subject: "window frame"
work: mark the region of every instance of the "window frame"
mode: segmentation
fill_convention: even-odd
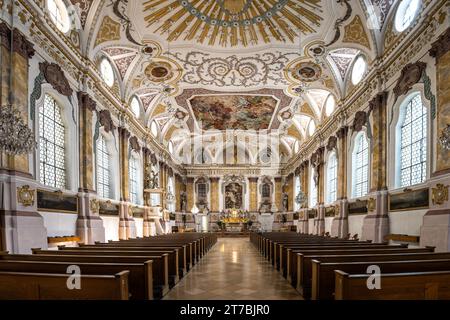
[[[68,171],[69,165],[67,139],[67,134],[70,130],[64,120],[64,111],[63,106],[57,98],[52,94],[48,93],[44,93],[42,102],[39,105],[37,124],[39,139],[38,157],[39,161],[38,167],[39,183],[47,187],[61,190],[65,190],[69,188],[69,182]],[[46,146],[49,142],[53,147],[53,165],[46,160],[43,159],[42,154],[44,151],[47,155],[47,147],[45,152],[43,149],[43,140],[46,140]],[[53,141],[49,141],[45,136],[45,118],[49,119],[53,124]],[[46,182],[45,166],[52,166],[54,169],[54,174],[55,176],[53,185]],[[47,98],[51,99],[53,111],[53,119],[51,119],[45,115],[45,109]],[[56,148],[62,149],[63,155],[63,165],[57,167]],[[57,143],[58,138],[55,131],[56,126],[62,127],[62,136],[63,144],[62,146]],[[62,171],[64,173],[63,184],[58,186],[56,175],[58,171]],[[58,110],[60,121],[59,124],[55,118],[55,111]],[[42,174],[42,170],[44,170],[44,174]]]
[[[71,20],[70,15],[68,9],[68,7],[64,1],[60,0],[46,0],[46,8],[51,21],[52,21],[58,30],[64,34],[66,34],[70,32],[71,28]],[[60,17],[59,17],[52,12],[50,6],[50,1],[52,1],[58,10],[60,15]]]
[[[396,115],[397,119],[394,119],[394,126],[392,131],[395,136],[391,141],[395,141],[393,148],[394,159],[393,160],[394,164],[393,169],[394,167],[393,182],[392,180],[394,188],[406,188],[418,186],[426,182],[430,175],[430,169],[431,165],[430,160],[430,156],[432,148],[431,141],[431,124],[429,108],[428,104],[426,102],[421,91],[414,91],[409,94],[403,99],[401,101],[396,109],[397,110]],[[406,114],[406,107],[417,97],[419,97],[423,108],[425,109],[426,129],[426,135],[424,139],[426,144],[426,152],[425,161],[421,162],[426,164],[425,175],[422,181],[416,184],[413,184],[402,186],[401,181],[401,174],[402,170],[401,166],[402,156],[402,128]]]
[[[310,169],[309,185],[309,189],[310,193],[308,198],[309,202],[309,207],[312,208],[318,205],[318,186],[315,185],[314,178],[314,169],[312,166]]]
[[[107,87],[111,88],[115,85],[116,81],[117,81],[116,76],[112,62],[106,57],[105,56],[101,58],[99,65],[99,69],[101,77],[103,81]],[[103,67],[104,63],[106,63],[108,64],[110,69],[111,69],[111,77],[112,75],[111,84],[106,77],[102,65]]]
[[[110,151],[109,151],[107,139],[102,135],[100,135],[97,141],[96,146],[96,189],[97,193],[101,198],[108,199],[113,199],[113,192],[111,174],[111,165],[112,159]],[[107,183],[104,183],[104,178],[100,182],[100,172],[106,172],[108,176]],[[106,186],[108,188],[107,197],[104,191],[100,192],[99,185],[102,185],[104,190]],[[106,157],[105,161],[105,158],[100,159],[100,152],[102,153],[102,157]],[[100,149],[100,145],[104,145],[104,150]],[[98,161],[103,161],[102,166]],[[106,163],[106,167],[104,164]]]
[[[329,154],[327,158],[326,171],[326,200],[327,204],[333,203],[333,202],[337,201],[337,194],[338,172],[338,160],[336,151],[332,150]],[[334,179],[333,177],[330,181],[330,173],[332,156],[334,159]],[[334,197],[332,200],[330,197],[330,186],[332,186],[333,181],[334,183],[334,189],[332,192],[334,193]]]
[[[357,133],[356,133],[352,140],[351,159],[350,164],[351,162],[351,171],[350,188],[350,198],[356,199],[357,198],[361,198],[366,196],[369,194],[371,178],[370,176],[371,172],[371,142],[367,135],[367,131],[363,130]],[[356,194],[356,178],[357,180],[356,173],[357,169],[356,162],[356,158],[355,160],[356,155],[357,141],[362,135],[367,143],[367,190],[360,195]]]
[[[140,162],[138,158],[134,155],[132,154],[129,159],[129,164],[128,162],[129,170],[129,194],[130,202],[136,205],[140,205],[141,203],[140,199],[141,199],[139,192],[140,186],[139,180],[140,174],[139,167],[140,169]]]
[[[360,54],[356,56],[352,64],[352,66],[350,74],[350,79],[351,83],[355,86],[359,85],[364,79],[367,73],[368,69],[368,63],[366,57],[362,54]],[[355,75],[354,75],[356,70],[355,67],[359,60],[360,60],[364,61],[365,67],[364,66],[364,71],[361,75],[359,81],[356,82],[354,79]]]

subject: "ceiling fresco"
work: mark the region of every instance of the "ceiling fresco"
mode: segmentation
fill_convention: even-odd
[[[113,63],[122,101],[128,102],[137,96],[143,111],[139,122],[148,127],[154,120],[159,126],[164,140],[183,141],[189,135],[195,135],[200,123],[203,130],[215,129],[224,131],[228,129],[243,130],[277,129],[282,140],[289,146],[308,141],[311,123],[318,127],[331,115],[333,110],[325,112],[325,106],[329,96],[333,96],[336,109],[351,89],[348,79],[354,62],[359,55],[364,55],[369,65],[376,58],[378,46],[374,31],[370,17],[373,13],[380,25],[386,24],[388,15],[395,6],[395,0],[161,0],[119,0],[99,1],[91,6],[86,4],[91,0],[73,0],[82,10],[86,24],[85,34],[89,37],[88,56],[95,62],[105,55]],[[184,132],[185,137],[175,137],[173,132]],[[88,7],[94,8],[87,14]]]
[[[233,47],[238,45],[247,46],[262,43],[271,43],[272,38],[279,42],[289,42],[293,43],[298,35],[312,33],[319,27],[322,20],[321,0],[283,0],[275,1],[253,0],[219,0],[215,1],[205,0],[148,0],[143,3],[143,9],[147,26],[154,32],[165,36],[168,41],[175,41],[181,39],[194,41],[201,44],[218,45],[225,47]]]
[[[198,123],[200,123],[203,130],[215,129],[220,130],[232,129],[237,130],[263,130],[268,129],[278,104],[278,100],[271,96],[253,95],[212,95],[210,96],[197,96],[190,99],[189,102]]]

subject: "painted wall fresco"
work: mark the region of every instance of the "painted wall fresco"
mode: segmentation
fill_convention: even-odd
[[[214,95],[212,96],[199,96],[193,97],[190,101],[191,107],[198,122],[201,122],[201,128],[204,130],[214,129],[219,130],[233,129],[248,130],[259,130],[268,129],[278,102],[275,98],[268,96],[236,95]]]

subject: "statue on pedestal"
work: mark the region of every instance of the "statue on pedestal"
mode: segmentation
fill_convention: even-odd
[[[186,212],[187,202],[187,195],[185,191],[181,191],[180,196],[180,200],[181,210],[182,212]]]
[[[285,191],[283,194],[282,203],[283,207],[283,211],[287,212],[288,210],[288,204],[289,198],[287,193]]]

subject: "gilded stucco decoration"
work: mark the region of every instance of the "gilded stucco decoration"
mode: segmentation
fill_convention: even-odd
[[[343,37],[343,42],[348,43],[355,43],[363,46],[369,49],[370,50],[371,48],[368,36],[365,30],[362,20],[359,15],[356,15],[350,23],[344,28],[345,30],[344,39]]]
[[[442,184],[437,184],[435,188],[432,188],[432,201],[434,205],[441,205],[448,201],[448,190],[449,186],[445,186]]]
[[[35,195],[35,191],[34,189],[30,189],[30,185],[23,185],[25,186],[18,187],[17,190],[17,199],[20,204],[25,207],[33,206],[34,204]]]
[[[291,58],[298,57],[298,53],[293,52],[289,53],[284,53],[277,51],[260,53],[244,56],[231,55],[227,56],[219,55],[214,55],[209,53],[197,51],[192,51],[186,54],[178,53],[173,54],[174,58],[180,63],[184,71],[181,81],[187,84],[205,85],[221,87],[232,86],[246,87],[267,85],[270,84],[274,85],[287,84],[283,74],[284,70]]]
[[[179,0],[160,1],[156,0],[149,0],[144,2],[143,9],[147,26],[153,32],[166,36],[168,41],[175,41],[179,39],[192,40],[202,44],[214,45],[218,44],[224,47],[241,45],[246,46],[274,41],[294,43],[295,39],[300,33],[307,34],[313,33],[319,27],[322,20],[321,0],[281,0],[268,2],[260,0],[251,0],[215,1],[203,0],[199,1]]]
[[[121,25],[108,16],[105,16],[102,21],[100,29],[99,29],[95,43],[95,47],[103,43],[110,41],[115,41],[120,40],[120,29]]]

